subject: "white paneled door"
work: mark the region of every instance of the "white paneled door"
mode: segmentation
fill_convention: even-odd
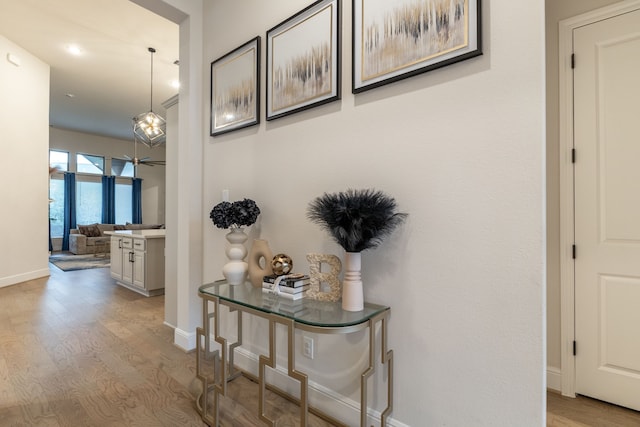
[[[575,282],[576,392],[640,411],[640,11],[634,11],[575,29],[573,34],[575,62],[574,74],[575,220]]]

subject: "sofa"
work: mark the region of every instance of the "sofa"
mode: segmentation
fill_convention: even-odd
[[[69,236],[69,251],[74,254],[81,255],[87,254],[106,253],[110,252],[110,236],[103,233],[106,231],[130,230],[149,229],[157,229],[164,228],[164,225],[154,224],[135,224],[127,223],[123,225],[119,224],[104,224],[94,223],[96,224],[78,225],[76,229],[71,229]]]

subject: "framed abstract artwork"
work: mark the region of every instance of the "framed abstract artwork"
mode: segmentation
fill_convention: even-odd
[[[352,93],[358,93],[454,63],[477,56],[482,54],[481,39],[481,9],[480,0],[353,0],[353,53]]]
[[[336,100],[340,99],[341,45],[341,7],[340,0],[319,0],[266,32],[266,69],[266,120],[271,120]]]
[[[216,60],[211,63],[211,116],[210,135],[215,136],[254,125],[259,124],[260,118],[260,52],[261,38],[258,36]]]

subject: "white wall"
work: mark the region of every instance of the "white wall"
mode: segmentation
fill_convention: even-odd
[[[117,158],[123,159],[126,155],[130,157],[134,156],[133,140],[124,140],[58,128],[50,127],[50,148],[70,152],[70,162],[75,163],[75,153],[80,153],[104,156],[107,163],[106,167],[110,167],[110,158]],[[165,224],[165,166],[158,165],[152,166],[142,165],[138,167],[137,176],[143,179],[142,188],[142,202],[143,224]],[[164,146],[150,149],[142,144],[137,144],[137,152],[139,158],[149,157],[153,160],[165,160],[166,150]]]
[[[178,95],[162,103],[166,110],[166,125],[167,139],[166,148],[168,160],[166,167],[166,205],[165,209],[166,223],[171,225],[166,230],[165,247],[165,324],[177,328],[177,305],[178,277],[177,268],[178,250],[177,243],[178,239],[177,220],[177,204],[175,198],[177,194],[177,166],[175,160],[178,156],[179,151],[178,128],[179,119],[178,110]]]
[[[0,187],[0,232],[2,243],[0,247],[0,287],[48,275],[48,150],[49,86],[49,66],[7,39],[0,35],[0,145],[2,152],[0,159],[0,175],[3,183]],[[8,61],[8,53],[20,59],[20,65],[16,66]]]
[[[202,58],[203,48],[203,9],[202,0],[131,0],[180,25],[180,101],[178,107],[179,121],[177,139],[180,143],[170,151],[172,156],[167,169],[176,180],[167,188],[167,203],[176,208],[167,224],[168,229],[175,228],[176,232],[169,233],[166,244],[175,247],[169,251],[175,251],[176,259],[167,261],[175,264],[177,278],[176,301],[177,324],[174,333],[174,343],[181,348],[188,350],[194,349],[196,344],[196,327],[201,324],[201,303],[197,290],[202,284],[203,257],[202,230],[203,218],[202,214],[203,120],[204,79]]]
[[[393,196],[409,215],[408,222],[379,248],[362,254],[366,300],[392,306],[389,341],[395,353],[395,391],[394,422],[408,425],[539,426],[544,424],[545,388],[544,296],[545,292],[544,147],[544,5],[537,2],[483,1],[484,56],[354,96],[351,92],[351,2],[343,1],[343,100],[217,138],[206,138],[203,163],[204,282],[219,278],[224,259],[224,233],[207,221],[210,208],[220,201],[222,189],[230,189],[232,200],[248,197],[255,199],[263,212],[251,235],[268,239],[273,250],[290,254],[299,271],[305,268],[305,254],[311,252],[342,253],[319,228],[304,218],[308,202],[320,194],[352,188],[377,188]],[[208,94],[209,62],[249,40],[265,31],[308,5],[308,0],[230,2],[216,0],[205,3],[203,80]],[[318,351],[326,357],[310,361],[296,358],[312,381],[350,398],[357,394],[356,384],[345,379],[352,366],[361,364],[363,335],[350,338],[319,336]],[[248,321],[246,340],[261,349],[264,325]],[[203,100],[205,118],[208,113],[208,99]],[[263,88],[265,63],[263,54],[262,71]],[[275,170],[286,164],[286,172]],[[384,407],[378,399],[376,409]]]
[[[547,172],[547,360],[549,372],[549,387],[560,390],[561,355],[560,328],[561,297],[560,292],[560,240],[559,157],[559,100],[558,25],[559,21],[617,2],[617,0],[546,0],[546,72],[547,112],[546,116],[547,124],[547,150],[546,154]]]

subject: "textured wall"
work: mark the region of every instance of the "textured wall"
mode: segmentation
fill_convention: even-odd
[[[215,138],[206,137],[203,162],[204,280],[218,279],[224,260],[224,233],[207,221],[209,209],[220,200],[222,189],[230,190],[232,201],[246,196],[256,200],[264,213],[250,232],[269,241],[273,250],[288,253],[302,270],[306,252],[342,253],[319,228],[305,219],[306,204],[318,194],[351,188],[378,188],[397,198],[400,208],[410,214],[408,222],[379,248],[362,254],[366,300],[391,305],[390,344],[395,351],[396,381],[394,419],[408,425],[540,426],[544,418],[544,281],[544,5],[537,2],[484,1],[484,56],[355,96],[351,94],[351,2],[343,1],[343,100],[242,131]],[[215,1],[204,4],[204,85],[208,94],[209,62],[255,37],[308,5],[304,0],[274,2],[251,0],[240,2]],[[362,336],[348,338],[319,336],[316,349],[326,358],[296,361],[313,374],[311,380],[351,398],[358,389],[346,376],[362,362]],[[248,321],[246,338],[258,351],[264,344],[264,324]],[[204,117],[208,117],[208,100],[204,100]]]
[[[4,37],[0,36],[0,145],[2,152],[0,159],[0,175],[2,182],[0,189],[0,227],[2,238],[0,249],[0,287],[48,275],[48,131],[49,109],[49,66]],[[19,58],[19,67],[9,62],[8,54]]]

